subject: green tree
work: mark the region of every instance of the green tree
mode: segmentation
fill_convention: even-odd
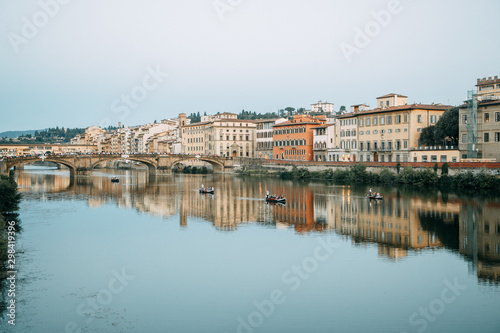
[[[424,128],[421,133],[419,140],[419,145],[428,146],[432,146],[436,144],[439,141],[437,133],[437,129],[436,126],[431,126]]]
[[[423,129],[420,138],[420,144],[429,146],[438,145],[442,145],[445,139],[448,138],[455,144],[458,142],[459,116],[459,108],[455,107],[444,112],[440,120],[437,122],[435,126],[430,126]]]
[[[341,106],[340,107],[339,111],[341,112],[345,112],[346,111],[346,107],[343,105]]]
[[[446,162],[442,165],[441,170],[442,170],[441,173],[443,175],[448,175],[449,170],[449,166]]]
[[[8,177],[4,175],[0,176],[0,214],[4,215],[15,212],[19,209],[19,204],[21,199],[21,195],[17,189],[17,185],[12,174]]]
[[[446,111],[441,118],[438,123],[438,127],[440,134],[443,138],[450,138],[453,143],[457,143],[459,134],[459,108],[455,107]]]
[[[295,111],[295,108],[291,107],[286,107],[285,110],[286,111],[288,112],[289,116],[292,116],[293,111]]]

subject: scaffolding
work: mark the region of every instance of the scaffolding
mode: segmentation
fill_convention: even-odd
[[[467,158],[477,158],[478,156],[477,137],[478,133],[477,128],[477,107],[478,103],[476,91],[472,90],[468,91],[467,110],[467,143],[468,153]]]

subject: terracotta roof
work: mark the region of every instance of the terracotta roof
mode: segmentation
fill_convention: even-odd
[[[377,99],[382,98],[392,97],[398,95],[396,96],[405,98],[409,97],[404,95],[391,93],[391,94],[384,95],[379,97],[377,97]]]
[[[338,116],[338,118],[348,118],[368,114],[384,113],[389,112],[420,109],[427,110],[435,110],[437,111],[442,110],[444,111],[453,107],[449,105],[441,105],[413,104],[408,105],[395,106],[382,109],[380,108],[365,111],[361,111],[354,113],[350,112],[343,115]]]
[[[245,123],[255,123],[254,120],[240,119],[232,119],[224,118],[222,119],[215,119],[210,121],[193,123],[183,126],[182,125],[183,128],[188,127],[190,127],[204,125],[216,122],[220,122]]]
[[[306,125],[321,125],[320,122],[292,122],[288,121],[283,123],[275,124],[274,127],[290,126],[299,125],[297,126]]]

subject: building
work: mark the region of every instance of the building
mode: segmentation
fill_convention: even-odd
[[[408,97],[407,96],[391,93],[377,98],[377,106],[378,108],[383,109],[390,107],[397,106],[406,105]]]
[[[327,102],[323,102],[320,100],[319,102],[315,104],[311,104],[311,112],[316,112],[333,113],[334,111],[334,104],[332,103]]]
[[[473,92],[469,92],[469,98],[464,104],[459,107],[459,148],[462,159],[478,159],[496,161],[500,160],[500,81],[496,75],[494,78],[485,78],[477,80],[477,93]]]
[[[414,104],[408,105],[406,96],[394,94],[389,94],[377,98],[377,109],[352,112],[339,116],[341,149],[346,156],[351,153],[351,160],[381,162],[410,162],[410,152],[420,146],[419,137],[424,127],[435,125],[445,111],[452,107],[439,104]],[[357,148],[357,157],[352,156]],[[356,131],[355,135],[351,132]]]
[[[332,157],[328,155],[331,148],[335,147],[336,143],[335,132],[335,123],[328,123],[320,126],[313,127],[313,150],[314,154],[313,161],[332,161]]]
[[[273,159],[273,126],[287,121],[285,118],[277,118],[275,119],[263,119],[255,120],[256,128],[256,157],[266,159]]]
[[[226,112],[222,113],[218,113],[215,115],[209,115],[201,116],[201,122],[208,122],[217,120],[228,119],[237,119],[238,115],[234,113]]]
[[[459,107],[459,148],[462,159],[485,159],[495,161],[500,161],[500,100],[489,100],[479,101],[477,96],[474,99]]]
[[[358,125],[358,119],[357,121],[358,112],[351,113],[347,113],[341,116],[339,120],[340,129],[339,130],[339,146],[340,150],[334,155],[334,161],[351,162],[355,162],[359,160],[358,155],[358,135],[357,131]]]
[[[182,153],[187,154],[197,154],[214,155],[238,157],[255,157],[256,133],[256,125],[253,120],[246,120],[231,118],[220,118],[215,120],[204,122],[189,124],[181,128],[182,138]]]
[[[493,79],[492,77],[477,79],[477,85],[476,83],[478,100],[496,99],[500,99],[500,80],[497,75]]]
[[[293,119],[279,124],[275,124],[273,134],[273,158],[281,160],[290,160],[313,161],[313,136],[315,127],[326,124],[326,116],[318,117],[306,115],[295,115]]]
[[[93,154],[98,152],[97,145],[77,144],[62,144],[58,143],[54,144],[38,143],[31,143],[29,144],[0,144],[0,157],[11,157],[30,156],[34,156],[56,154]]]

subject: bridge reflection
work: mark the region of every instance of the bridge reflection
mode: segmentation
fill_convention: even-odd
[[[270,179],[240,178],[229,175],[158,175],[152,179],[146,172],[120,171],[120,184],[115,184],[110,181],[111,174],[105,171],[95,173],[91,176],[76,177],[73,182],[63,170],[53,170],[41,172],[25,170],[17,173],[17,179],[22,191],[53,193],[64,193],[64,197],[72,196],[87,200],[88,206],[95,207],[111,203],[124,208],[132,208],[144,213],[167,217],[178,216],[180,226],[185,228],[196,218],[208,221],[219,231],[234,231],[249,224],[258,224],[275,229],[288,229],[300,234],[334,232],[358,246],[376,246],[381,257],[391,260],[400,260],[410,255],[417,255],[421,251],[445,248],[458,253],[469,261],[471,272],[477,273],[479,279],[498,282],[500,271],[500,203],[480,200],[465,200],[455,196],[444,196],[435,192],[421,193],[385,188],[383,202],[369,201],[364,195],[366,189],[346,186],[306,185]],[[287,205],[268,205],[263,199],[267,191],[287,197]],[[215,195],[202,195],[197,192],[201,184],[215,187]]]

